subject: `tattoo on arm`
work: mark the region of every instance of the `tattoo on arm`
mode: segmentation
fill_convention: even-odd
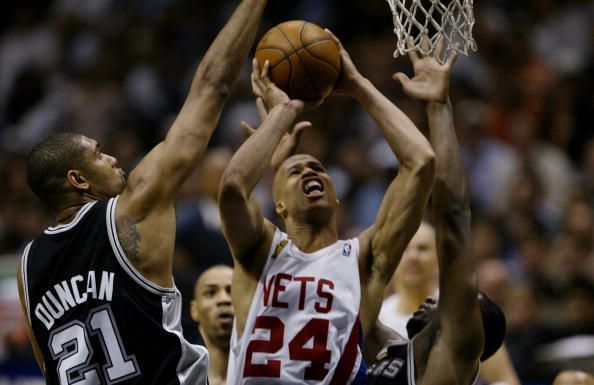
[[[136,224],[144,219],[143,217],[138,221],[134,221],[130,216],[120,216],[116,218],[117,231],[120,243],[126,255],[131,262],[135,263],[139,262],[140,258],[139,253],[138,255],[141,237],[136,228]]]

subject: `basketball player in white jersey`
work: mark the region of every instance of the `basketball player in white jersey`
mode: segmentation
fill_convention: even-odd
[[[388,188],[374,225],[356,238],[345,240],[338,239],[336,219],[337,200],[331,180],[321,163],[310,155],[300,154],[289,157],[278,167],[273,184],[273,196],[277,212],[283,220],[287,232],[283,232],[262,216],[260,208],[251,195],[271,160],[278,144],[304,108],[303,101],[291,100],[269,80],[266,63],[261,72],[256,63],[252,76],[254,91],[272,107],[266,119],[233,156],[221,181],[219,200],[224,232],[234,257],[232,296],[236,317],[232,338],[227,384],[331,384],[364,383],[365,375],[359,341],[372,324],[381,304],[384,290],[406,245],[418,226],[431,189],[434,172],[434,154],[428,142],[409,119],[358,72],[345,50],[341,45],[342,75],[336,90],[355,98],[375,120],[400,162],[399,172]]]
[[[126,179],[115,158],[104,153],[95,140],[79,134],[58,134],[40,143],[32,150],[28,160],[28,179],[31,189],[54,212],[57,225],[49,228],[25,249],[18,276],[20,297],[27,318],[28,330],[37,360],[48,384],[171,384],[206,384],[207,353],[203,347],[191,344],[181,335],[181,295],[173,283],[172,270],[175,229],[174,201],[180,187],[190,174],[203,154],[251,46],[267,1],[263,0],[243,0],[205,54],[196,72],[184,105],[166,136],[137,166]]]

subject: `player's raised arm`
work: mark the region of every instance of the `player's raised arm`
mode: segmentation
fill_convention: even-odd
[[[471,383],[476,372],[484,341],[482,320],[477,298],[477,284],[472,261],[472,248],[470,222],[471,218],[468,185],[465,171],[454,128],[452,109],[449,97],[449,80],[451,67],[455,59],[455,53],[450,56],[444,65],[440,65],[433,57],[410,54],[415,72],[414,78],[410,79],[404,74],[395,74],[408,95],[424,103],[429,120],[430,139],[437,156],[436,177],[433,188],[432,203],[436,227],[437,251],[439,266],[439,289],[440,293],[438,317],[439,336],[428,358],[423,383],[444,383],[444,378],[451,378],[454,373],[461,383]],[[437,55],[439,55],[443,46],[439,44]]]
[[[390,185],[381,205],[374,225],[360,236],[361,246],[361,258],[360,269],[362,288],[362,295],[366,298],[361,307],[361,319],[365,333],[373,326],[380,308],[385,288],[393,273],[407,244],[419,226],[431,190],[434,173],[434,153],[429,143],[409,118],[357,71],[348,54],[337,40],[340,46],[343,72],[338,91],[348,93],[358,101],[378,124],[390,146],[400,161],[398,175]]]
[[[289,100],[288,96],[271,82],[267,75],[268,62],[260,72],[257,61],[253,61],[252,85],[256,94],[264,99],[272,108],[258,129],[244,142],[231,159],[222,177],[219,190],[219,205],[224,233],[234,258],[243,268],[258,277],[263,261],[254,261],[253,256],[260,245],[269,243],[274,233],[274,225],[264,219],[257,201],[251,197],[251,193],[268,167],[281,140],[303,109],[303,102],[296,100]]]
[[[192,171],[203,154],[213,131],[217,124],[224,105],[230,94],[233,85],[252,45],[260,20],[266,4],[267,0],[243,0],[211,45],[198,67],[192,82],[189,93],[177,117],[164,140],[150,152],[130,175],[126,188],[122,194],[119,205],[125,208],[126,214],[137,220],[143,217],[154,208],[171,205],[178,189]]]

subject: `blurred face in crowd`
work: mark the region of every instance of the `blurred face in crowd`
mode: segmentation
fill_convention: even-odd
[[[558,374],[553,383],[553,385],[594,385],[594,379],[592,375],[581,371],[577,371],[567,370],[569,371],[564,371]]]
[[[273,192],[277,213],[285,219],[289,217],[309,223],[314,222],[322,223],[328,221],[335,212],[338,204],[332,181],[322,164],[314,157],[304,154],[299,154],[289,158],[282,163],[274,179]]]
[[[194,299],[190,302],[192,319],[198,323],[202,336],[209,342],[214,343],[227,350],[232,329],[234,316],[234,312],[231,301],[232,268],[225,266],[216,266],[207,270],[201,275],[196,284],[194,294]]]
[[[403,254],[401,261],[395,273],[395,278],[397,285],[412,288],[417,287],[421,288],[426,287],[428,283],[434,283],[437,273],[437,261],[435,237],[435,233],[434,229],[430,224],[423,222],[409,243]]]

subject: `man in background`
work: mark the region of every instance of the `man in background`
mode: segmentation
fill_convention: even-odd
[[[195,285],[194,296],[190,304],[190,311],[192,319],[198,323],[199,330],[204,340],[209,353],[208,379],[210,385],[225,385],[231,335],[234,317],[234,312],[231,301],[231,294],[232,268],[222,265],[218,265],[210,268],[200,275]]]

